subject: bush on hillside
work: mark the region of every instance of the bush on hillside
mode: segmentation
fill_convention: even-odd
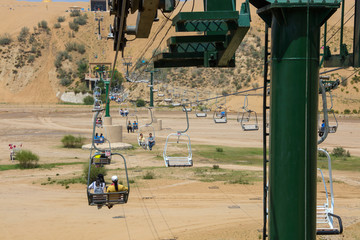
[[[57,20],[59,23],[62,22],[66,21],[65,20],[65,16],[59,16]]]
[[[69,78],[66,77],[62,78],[61,77],[60,84],[63,86],[69,86],[72,82],[73,81]]]
[[[93,105],[94,103],[94,98],[91,96],[87,96],[83,99],[84,105]]]
[[[81,137],[82,136],[75,137],[72,135],[67,135],[63,137],[61,141],[64,147],[69,148],[81,148],[84,143],[85,138]]]
[[[81,14],[79,10],[75,10],[70,13],[70,17],[77,17],[81,15]]]
[[[0,45],[2,46],[9,45],[12,41],[12,39],[8,33],[4,33],[6,34],[2,34],[0,37]]]
[[[38,27],[46,30],[47,28],[48,30],[48,25],[47,21],[43,20],[42,21],[38,23]]]
[[[23,27],[20,32],[20,33],[18,37],[18,41],[21,42],[25,42],[26,40],[26,38],[29,34],[29,28],[27,27]]]
[[[79,44],[75,42],[70,42],[66,44],[65,43],[66,50],[67,52],[76,51],[77,51],[82,54],[85,53],[85,45],[83,44]]]
[[[61,28],[61,24],[59,23],[55,23],[54,26],[55,29],[57,29]]]
[[[76,32],[79,30],[79,24],[78,24],[74,22],[69,22],[69,25],[70,29],[71,29]]]
[[[102,174],[105,177],[107,174],[107,169],[106,171],[105,167],[96,167],[95,165],[91,165],[90,170],[90,179],[89,183],[91,183],[95,181],[98,175],[98,174]],[[86,163],[84,166],[83,172],[83,176],[86,181],[88,180],[89,167]]]
[[[141,107],[145,106],[145,101],[142,99],[137,99],[136,101],[136,105],[137,107]]]
[[[25,169],[34,168],[38,166],[39,156],[33,153],[29,150],[21,150],[16,154],[15,159],[19,161],[19,167]]]
[[[75,23],[79,25],[86,25],[87,23],[87,16],[83,15],[85,16],[80,16],[75,18],[73,21]]]

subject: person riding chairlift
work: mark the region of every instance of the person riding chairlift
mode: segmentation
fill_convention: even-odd
[[[115,174],[113,177],[112,175],[111,181],[112,179],[112,184],[107,189],[107,193],[115,192],[128,191],[128,188],[120,184],[118,184],[118,178]],[[108,206],[109,209],[113,207],[112,203],[111,205],[110,203]]]
[[[94,189],[94,194],[100,194],[105,192],[106,188],[106,183],[105,183],[103,174],[98,174],[98,175],[95,181],[88,186],[88,189]],[[102,205],[97,205],[98,209],[101,209],[102,207]]]

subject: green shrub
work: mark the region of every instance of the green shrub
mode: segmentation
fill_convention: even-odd
[[[350,114],[351,113],[350,109],[345,109],[344,112],[344,114]]]
[[[217,147],[216,150],[216,152],[223,152],[223,148]]]
[[[65,16],[59,16],[57,20],[59,23],[62,22],[66,21],[65,20]]]
[[[77,51],[81,54],[84,54],[86,50],[85,49],[85,45],[81,44],[80,43],[77,47]]]
[[[337,147],[333,149],[332,154],[333,156],[338,157],[345,157],[346,155],[346,150],[344,148],[340,147]]]
[[[66,77],[62,78],[61,77],[60,84],[63,86],[69,86],[72,82],[73,81],[69,78]]]
[[[59,23],[55,23],[54,26],[54,28],[59,29],[57,28],[61,28],[61,24]]]
[[[74,10],[76,11],[72,11],[70,14],[70,17],[77,17],[81,15],[80,11],[78,10]]]
[[[213,169],[217,170],[218,169],[220,168],[219,165],[213,165]]]
[[[84,143],[85,138],[81,137],[82,136],[75,137],[72,135],[67,135],[63,137],[61,141],[64,147],[69,148],[81,148]]]
[[[357,114],[359,112],[355,109],[353,109],[352,113]]]
[[[4,33],[6,34],[2,34],[0,37],[0,44],[1,46],[8,45],[12,42],[12,39],[8,33]]]
[[[20,150],[16,155],[15,159],[19,161],[19,164],[20,168],[25,169],[34,168],[38,166],[39,156],[33,153],[29,150]]]
[[[141,178],[146,179],[154,179],[155,178],[155,174],[153,172],[149,171],[145,172],[147,173]]]
[[[137,107],[141,107],[145,106],[145,101],[142,99],[137,99],[136,101],[136,105]]]
[[[79,25],[77,23],[73,22],[69,22],[69,26],[70,28],[71,29],[76,32],[79,30]]]
[[[107,174],[107,169],[106,171],[105,167],[96,167],[95,165],[91,165],[90,172],[90,180],[89,182],[91,183],[95,181],[98,175],[98,174],[102,174],[105,177]],[[83,176],[85,180],[86,182],[88,178],[89,168],[89,167],[86,163],[83,170]]]
[[[33,55],[31,55],[29,56],[27,61],[29,62],[27,63],[31,63],[35,61],[35,56]]]
[[[83,16],[78,16],[80,17],[76,17],[73,21],[75,23],[79,25],[86,25],[87,21],[87,17]]]
[[[29,34],[29,28],[27,27],[23,27],[20,32],[20,33],[18,37],[18,41],[21,42],[25,42],[26,40],[26,38]]]
[[[43,20],[42,21],[38,23],[38,27],[46,30],[47,28],[48,30],[48,25],[47,21]]]
[[[83,99],[84,105],[93,105],[94,103],[94,98],[91,96],[87,96]]]

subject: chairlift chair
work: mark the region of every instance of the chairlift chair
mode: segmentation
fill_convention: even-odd
[[[102,101],[100,100],[95,99],[93,108],[96,112],[96,110],[100,110],[102,107]]]
[[[164,162],[166,167],[189,167],[193,166],[191,143],[189,135],[187,134],[186,133],[189,128],[189,123],[188,114],[185,110],[187,122],[187,128],[183,131],[177,131],[176,133],[172,133],[167,136],[163,153]],[[187,152],[186,155],[179,156],[169,153],[169,146],[178,146],[179,144],[186,145]],[[185,107],[183,104],[183,109],[185,109]]]
[[[245,120],[240,122],[242,127],[244,131],[255,131],[259,130],[257,115],[255,111],[249,110],[247,108],[247,111],[243,113],[242,118]]]
[[[157,96],[160,97],[164,97],[164,95],[165,94],[161,93],[158,92]]]
[[[218,106],[215,110],[213,115],[213,119],[216,124],[219,123],[227,123],[227,113],[226,109],[221,106]]]
[[[316,231],[317,229],[317,235],[334,235],[341,234],[343,231],[342,221],[340,217],[334,214],[334,201],[333,184],[332,177],[331,158],[329,154],[326,150],[319,148],[318,150],[326,155],[328,162],[328,169],[329,179],[328,184],[330,188],[330,193],[328,192],[327,183],[324,177],[323,171],[319,167],[318,170],[321,175],[325,190],[325,199],[320,200],[325,202],[321,204],[317,204],[317,213],[316,218],[317,226]],[[334,220],[335,218],[338,223],[339,228],[335,227]]]
[[[95,98],[99,98],[101,95],[101,88],[99,87],[95,87],[93,91],[94,97]]]
[[[97,207],[106,206],[110,206],[120,204],[125,204],[127,203],[130,191],[130,187],[129,182],[127,169],[126,160],[124,156],[118,153],[110,153],[110,157],[115,156],[119,156],[123,159],[124,165],[124,181],[126,182],[125,187],[126,185],[128,189],[129,190],[125,191],[106,193],[94,193],[90,192],[89,188],[88,188],[91,183],[90,181],[91,169],[91,162],[90,160],[88,175],[87,186],[87,190],[88,204],[91,206],[99,206]]]
[[[139,127],[138,134],[138,139],[137,137],[138,143],[138,145],[145,149],[146,150],[149,144],[149,136],[150,132],[155,140],[155,129],[152,125],[153,121],[153,117],[151,108],[149,108],[150,113],[151,117],[151,122]],[[145,139],[145,142],[141,142],[140,139],[140,134],[143,134]],[[144,132],[146,133],[144,136]]]

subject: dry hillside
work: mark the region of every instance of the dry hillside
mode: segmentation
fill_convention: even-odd
[[[114,57],[113,42],[104,38],[98,41],[96,33],[97,27],[94,13],[87,13],[87,24],[79,26],[78,32],[69,29],[69,23],[74,21],[69,12],[65,12],[70,6],[77,5],[87,9],[88,3],[45,3],[19,2],[15,0],[4,0],[0,6],[6,21],[0,27],[0,35],[9,34],[13,41],[8,45],[0,46],[0,102],[37,103],[56,103],[61,92],[73,89],[84,90],[84,86],[80,83],[79,62],[112,62]],[[187,89],[186,98],[195,99],[196,88],[200,93],[199,99],[220,94],[244,90],[262,85],[263,68],[262,64],[264,27],[262,20],[257,16],[255,8],[251,7],[252,18],[251,29],[240,46],[236,53],[236,67],[220,69],[192,68],[183,68],[163,69],[154,76],[157,81],[157,88],[164,90],[177,88],[176,92],[180,95]],[[133,65],[131,69],[131,74],[139,79],[149,79],[149,74],[144,72],[142,68],[136,69],[140,65],[140,60],[149,61],[154,51],[166,51],[166,39],[176,34],[172,27],[166,36],[170,23],[165,17],[159,14],[160,21],[153,24],[150,39],[137,39],[128,43],[124,55],[131,58]],[[356,78],[351,77],[344,85],[334,92],[335,100],[334,109],[340,113],[349,108],[351,112],[360,110],[360,97]],[[337,53],[339,36],[337,23],[340,18],[340,10],[328,21],[329,37],[334,35],[328,42],[333,52]],[[123,85],[131,92],[130,98],[148,98],[148,89],[146,84],[139,84],[127,83]],[[227,98],[227,106],[232,111],[237,111],[242,104],[244,96]],[[102,36],[106,37],[108,33],[108,27],[112,20],[108,13],[103,13],[104,20],[101,24]],[[352,52],[351,35],[352,20],[350,19],[345,28],[345,42]],[[345,79],[354,72],[352,68],[332,73],[333,79]],[[260,96],[250,97],[249,104],[250,108],[260,111],[262,102]],[[24,42],[19,41],[18,37],[25,26],[30,30]],[[69,44],[81,46],[85,51],[69,50]],[[202,11],[202,1],[196,1],[194,11]],[[38,28],[38,23],[44,20],[48,23],[48,29]],[[191,0],[184,6],[183,11],[190,11],[192,6]],[[118,59],[117,68],[125,72],[122,60]],[[129,17],[129,24],[135,24],[136,14]],[[352,9],[352,3],[347,1],[345,12]],[[58,17],[65,16],[65,22],[58,23]],[[351,16],[351,10],[346,16],[345,21]],[[55,62],[61,60],[61,64],[55,67]],[[182,4],[170,17],[175,16]],[[237,1],[238,9],[242,1]],[[30,43],[30,38],[35,38],[34,42]],[[56,23],[61,24],[59,28],[55,27]],[[261,89],[255,94],[262,94]]]

